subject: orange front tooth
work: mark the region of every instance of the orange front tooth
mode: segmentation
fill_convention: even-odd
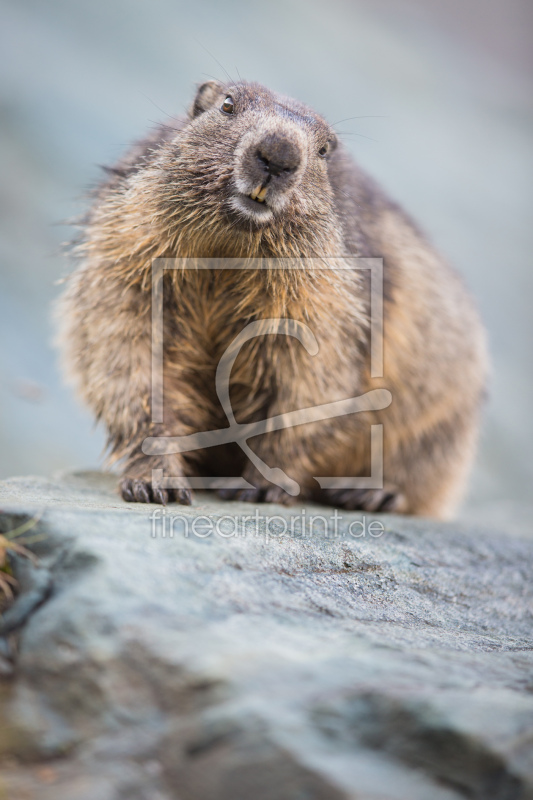
[[[267,187],[263,187],[258,194],[257,199],[262,202],[264,201],[267,191]]]
[[[261,191],[261,184],[260,184],[251,192],[250,196],[252,200],[256,200],[258,196]]]

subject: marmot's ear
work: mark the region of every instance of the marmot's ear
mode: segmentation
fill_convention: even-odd
[[[189,112],[190,117],[192,118],[196,117],[211,107],[219,96],[223,88],[222,84],[215,80],[202,83],[198,89],[194,100]]]

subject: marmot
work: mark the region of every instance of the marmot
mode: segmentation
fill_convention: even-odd
[[[296,499],[310,499],[345,508],[447,517],[462,496],[474,454],[487,369],[484,329],[461,279],[433,250],[407,215],[355,164],[329,124],[310,107],[254,83],[241,81],[231,85],[210,80],[199,87],[186,119],[173,119],[134,147],[109,173],[97,191],[75,250],[80,261],[59,304],[60,338],[67,373],[108,433],[109,459],[122,462],[121,495],[126,501],[191,503],[190,488],[169,489],[151,480],[154,468],[174,477],[241,475],[254,488],[226,489],[223,496],[249,500],[292,502],[295,498],[263,477],[235,444],[169,455],[145,455],[142,444],[148,437],[177,436],[227,427],[228,422],[214,388],[217,363],[230,343],[251,321],[279,319],[304,323],[316,336],[319,352],[311,356],[296,337],[277,335],[258,336],[243,346],[231,373],[231,405],[238,424],[358,396],[378,387],[391,391],[390,407],[269,431],[251,440],[251,448],[266,464],[283,471],[302,488]],[[164,271],[164,415],[161,422],[152,420],[152,261],[157,258],[289,259],[284,269],[241,269],[173,269]],[[384,377],[372,378],[369,366],[370,340],[369,270],[352,268],[351,256],[383,258],[384,302]],[[370,469],[370,424],[383,424],[383,488],[320,488],[316,476],[368,476]],[[331,259],[332,269],[313,268]]]

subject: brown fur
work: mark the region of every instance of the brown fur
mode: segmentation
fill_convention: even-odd
[[[61,341],[67,373],[75,380],[80,394],[107,428],[111,458],[122,461],[124,499],[166,502],[169,492],[151,486],[152,468],[163,468],[167,476],[243,474],[258,489],[226,494],[252,500],[290,500],[278,487],[266,483],[235,446],[162,457],[146,457],[140,448],[146,436],[181,435],[228,425],[215,393],[214,376],[221,354],[248,322],[259,319],[290,318],[307,323],[320,343],[319,355],[309,356],[297,340],[283,336],[262,336],[245,345],[232,371],[231,400],[238,423],[358,395],[381,386],[392,391],[392,406],[380,412],[361,413],[266,434],[251,441],[252,449],[271,466],[280,467],[301,484],[304,496],[346,507],[446,516],[454,509],[464,490],[475,447],[486,371],[484,331],[461,280],[434,252],[404,213],[355,165],[340,144],[322,159],[317,150],[335,139],[332,129],[313,110],[252,83],[227,87],[211,82],[199,88],[189,118],[162,127],[121,161],[98,191],[77,251],[81,261],[60,304]],[[295,268],[280,270],[171,271],[165,275],[165,415],[163,424],[151,423],[151,259],[178,257],[295,258]],[[365,271],[297,269],[299,258],[345,257],[351,255],[385,258],[384,378],[369,378],[369,283]],[[257,169],[254,146],[269,137],[272,158],[289,158],[286,141],[301,154],[301,162],[271,180],[263,222],[239,212],[232,204],[237,190]],[[313,476],[356,476],[369,474],[369,423],[384,423],[385,490],[320,490]],[[223,114],[219,107],[228,93],[235,99],[235,114]],[[191,493],[181,489],[169,498],[189,503]]]

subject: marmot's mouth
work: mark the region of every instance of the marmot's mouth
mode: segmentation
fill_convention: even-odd
[[[251,200],[260,203],[264,203],[266,195],[268,180],[265,184],[260,184],[253,190],[249,196]]]
[[[239,217],[245,217],[253,220],[259,224],[264,224],[272,220],[274,210],[269,202],[266,201],[267,188],[268,180],[262,184],[255,187],[251,193],[247,186],[244,192],[238,191],[229,199],[229,204],[233,211],[237,213]],[[269,201],[271,200],[275,206],[276,200],[275,194],[272,198],[269,194]]]

